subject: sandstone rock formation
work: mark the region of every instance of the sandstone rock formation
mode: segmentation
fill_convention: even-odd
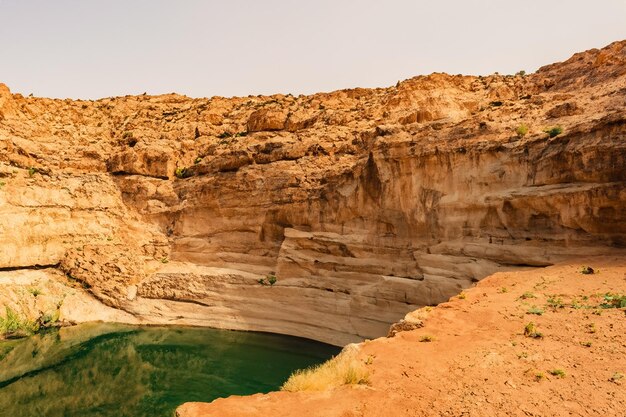
[[[83,283],[95,297],[146,322],[189,324],[287,333],[339,344],[387,334],[388,325],[419,306],[437,304],[493,272],[535,266],[544,266],[573,257],[621,251],[626,243],[626,42],[616,42],[601,50],[590,50],[526,76],[491,75],[483,77],[437,74],[412,78],[390,88],[345,90],[308,96],[285,95],[195,99],[177,95],[120,97],[94,101],[45,99],[12,95],[3,84],[0,89],[0,267],[5,273],[42,267]],[[544,130],[559,126],[563,133],[550,136]]]

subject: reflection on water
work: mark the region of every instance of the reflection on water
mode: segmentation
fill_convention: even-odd
[[[338,348],[307,340],[279,335],[194,328],[139,327],[105,324],[87,324],[58,330],[16,341],[0,342],[0,415],[19,417],[43,416],[48,417],[62,416],[171,417],[175,408],[185,401],[206,401],[234,394],[242,395],[273,390],[279,387],[293,370],[322,362],[338,352]]]

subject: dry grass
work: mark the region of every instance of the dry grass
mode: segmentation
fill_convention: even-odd
[[[369,373],[364,362],[358,359],[358,353],[359,349],[357,345],[348,345],[339,355],[322,364],[302,370],[298,370],[292,374],[286,382],[282,385],[281,390],[293,392],[298,391],[322,391],[343,385],[366,384],[369,382]]]

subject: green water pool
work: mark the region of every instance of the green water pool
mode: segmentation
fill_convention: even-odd
[[[228,331],[202,328],[142,327],[106,324],[86,324],[43,333],[26,339],[0,342],[0,416],[22,417],[94,417],[171,417],[178,405],[188,401],[207,401],[235,394],[242,395],[276,390],[294,370],[322,362],[338,353],[338,348],[309,340],[286,336],[261,333]]]

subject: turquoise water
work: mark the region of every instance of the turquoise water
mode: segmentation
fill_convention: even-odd
[[[339,352],[338,348],[304,339],[263,333],[239,332],[200,328],[140,327],[104,324],[87,324],[48,332],[25,339],[0,343],[0,415],[16,417],[79,417],[147,417],[172,416],[176,407],[186,401],[207,401],[235,394],[242,395],[276,390],[294,370],[322,362]]]

